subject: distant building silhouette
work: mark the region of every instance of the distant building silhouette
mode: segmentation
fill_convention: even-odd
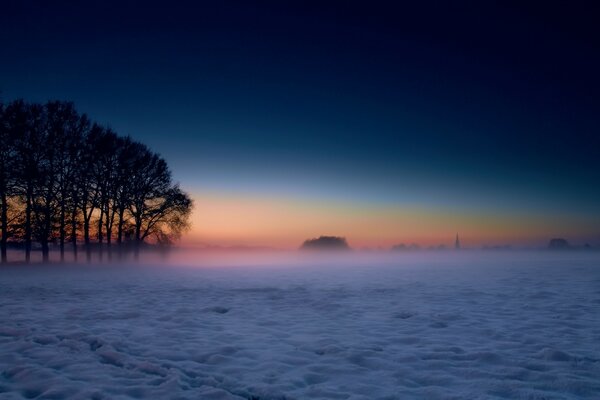
[[[457,250],[459,250],[461,247],[459,237],[457,232],[456,236],[454,248]]]

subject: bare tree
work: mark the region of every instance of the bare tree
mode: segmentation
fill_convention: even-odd
[[[14,147],[15,157],[14,168],[12,172],[16,180],[15,189],[15,195],[19,197],[24,208],[23,219],[18,222],[18,230],[21,234],[25,247],[26,262],[30,260],[33,236],[34,224],[35,199],[37,186],[39,181],[41,161],[43,152],[42,134],[45,127],[45,115],[43,106],[35,104],[29,105],[19,100],[7,105],[6,110],[9,134],[15,138]]]
[[[17,100],[6,105],[0,104],[0,219],[2,261],[6,263],[8,238],[22,241],[25,248],[25,259],[29,262],[34,241],[41,247],[44,262],[50,261],[50,243],[59,243],[61,261],[65,260],[65,246],[67,239],[71,241],[75,260],[77,258],[78,242],[81,238],[86,246],[87,260],[91,260],[92,243],[96,243],[100,258],[105,244],[110,258],[113,239],[117,241],[121,255],[126,238],[131,236],[136,254],[144,243],[167,245],[177,239],[188,226],[192,203],[188,195],[172,182],[171,173],[164,159],[143,144],[120,136],[110,129],[89,121],[87,117],[78,113],[72,103],[55,101],[40,105]]]
[[[83,134],[88,124],[85,116],[79,116],[71,102],[51,102],[46,105],[50,117],[49,128],[55,130],[54,141],[51,145],[55,148],[55,171],[56,189],[55,194],[58,212],[58,236],[60,252],[60,260],[65,261],[65,245],[67,237],[67,226],[70,217],[71,227],[75,226],[75,230],[72,234],[75,240],[73,250],[76,255],[76,222],[77,216],[76,208],[73,204],[76,200],[74,187],[76,176],[79,172],[78,165]]]
[[[178,185],[169,187],[160,198],[153,201],[151,206],[146,208],[146,217],[143,222],[141,230],[141,240],[143,241],[149,238],[154,238],[157,243],[163,245],[170,245],[175,240],[179,239],[182,233],[189,228],[189,217],[191,213],[192,206],[192,202],[188,195],[181,190]]]
[[[115,196],[113,204],[114,211],[116,212],[117,224],[117,241],[119,257],[123,256],[124,236],[125,232],[130,224],[131,215],[128,211],[131,204],[131,197],[132,189],[130,184],[131,172],[135,170],[137,154],[146,151],[146,147],[143,144],[133,141],[128,137],[123,139],[119,148],[117,159],[117,165],[115,177]]]
[[[182,231],[187,228],[189,215],[192,207],[192,200],[172,182],[171,173],[165,161],[156,154],[150,152],[147,148],[143,148],[136,159],[136,167],[130,180],[131,196],[131,201],[129,208],[134,223],[135,233],[135,251],[137,256],[141,245],[148,239],[154,238],[157,243],[169,243],[173,238],[178,238]]]
[[[77,183],[79,194],[79,203],[83,221],[83,232],[85,249],[86,249],[87,260],[91,262],[91,244],[90,229],[94,212],[98,206],[100,191],[96,179],[97,175],[94,172],[97,162],[93,155],[100,137],[103,135],[105,129],[97,124],[93,124],[89,132],[84,139],[83,144],[83,153],[80,162],[79,178]]]
[[[97,196],[98,202],[97,235],[98,251],[101,258],[104,250],[102,248],[104,237],[106,240],[108,248],[110,246],[112,238],[112,226],[114,222],[115,213],[113,207],[116,188],[115,176],[117,168],[118,154],[117,150],[120,144],[120,140],[116,134],[110,129],[104,128],[95,139],[95,154],[93,166],[93,179],[96,183]]]
[[[11,173],[14,169],[14,144],[15,136],[9,132],[7,120],[8,116],[5,112],[4,104],[0,101],[0,143],[2,144],[0,148],[0,233],[1,237],[0,242],[0,256],[2,264],[7,262],[7,244],[9,232],[8,209],[8,201],[13,192],[14,179]]]

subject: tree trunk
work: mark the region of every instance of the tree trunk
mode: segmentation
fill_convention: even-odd
[[[111,261],[112,259],[112,247],[111,249],[112,241],[112,230],[115,213],[113,210],[112,215],[109,212],[109,208],[107,203],[107,207],[106,214],[107,214],[106,221],[106,240],[107,250],[108,260]]]
[[[42,254],[44,263],[48,263],[49,261],[49,247],[48,240],[44,238],[44,239],[41,240]]]
[[[28,183],[27,191],[26,195],[25,226],[25,259],[26,263],[30,262],[31,255],[32,235],[31,217],[32,211],[32,203],[33,191],[32,184]]]
[[[107,233],[107,239],[106,243],[107,249],[107,256],[109,261],[112,261],[112,242],[111,238],[112,232],[110,229]]]
[[[90,218],[92,217],[88,217],[86,210],[86,208],[82,208],[83,213],[84,223],[83,227],[84,231],[84,244],[86,252],[86,257],[88,262],[91,262],[90,236],[89,234],[90,224]]]
[[[66,207],[64,199],[64,195],[63,193],[61,201],[60,219],[59,226],[60,224],[59,230],[60,230],[59,234],[60,248],[60,259],[61,263],[65,261],[65,249],[66,227]]]
[[[135,234],[135,239],[134,256],[135,260],[139,260],[139,255],[141,244],[141,221],[136,221]]]
[[[74,261],[76,262],[78,258],[77,237],[77,207],[74,206],[74,207],[72,211],[71,222],[71,237],[73,253]]]
[[[42,248],[43,262],[45,263],[49,262],[49,238],[51,235],[51,228],[52,230],[51,219],[52,212],[51,207],[51,200],[49,196],[46,199],[45,203],[44,218],[45,218],[43,227],[42,238],[41,242]]]
[[[0,251],[1,255],[1,263],[7,263],[7,250],[8,228],[8,211],[7,196],[4,190],[1,195],[1,209],[0,213],[1,233]]]
[[[103,257],[103,251],[102,247],[103,243],[103,224],[104,210],[101,204],[100,207],[100,213],[98,221],[98,231],[97,235],[98,243],[98,256],[100,261],[102,261]]]
[[[119,215],[118,213],[119,220],[117,228],[117,235],[118,255],[119,259],[122,259],[123,253],[123,243],[122,241],[123,237],[123,233],[124,217],[125,209],[121,207],[119,209]]]

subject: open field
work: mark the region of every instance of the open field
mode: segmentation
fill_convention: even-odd
[[[355,257],[353,261],[292,263],[214,267],[164,266],[11,267],[0,270],[0,399],[124,399],[137,398],[200,399],[597,399],[600,388],[600,260],[597,254],[523,254],[416,255]]]

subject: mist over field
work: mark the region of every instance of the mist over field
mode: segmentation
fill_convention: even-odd
[[[600,28],[597,2],[325,1],[58,1],[0,1],[0,400],[600,400],[600,184]]]
[[[297,252],[242,252],[225,254],[185,251],[172,253],[165,259],[146,259],[137,265],[72,265],[52,268],[15,266],[0,269],[0,397],[10,399],[43,398],[294,399],[389,399],[512,398],[545,399],[595,398],[600,390],[600,255],[595,252],[484,252],[474,251],[452,252],[309,254]]]

